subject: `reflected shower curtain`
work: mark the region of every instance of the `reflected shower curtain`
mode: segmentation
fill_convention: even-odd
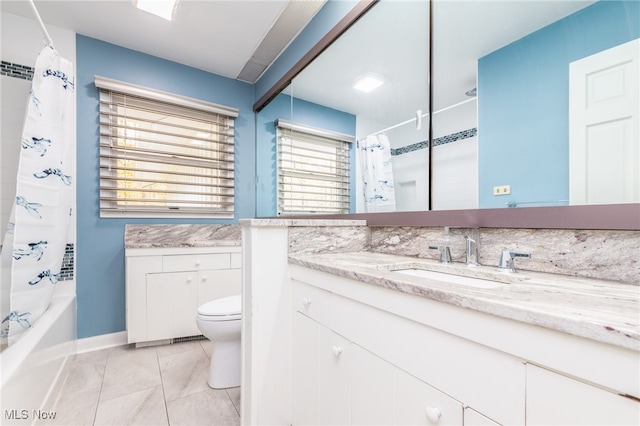
[[[17,176],[16,197],[2,250],[2,337],[8,337],[8,344],[12,343],[19,334],[29,329],[33,324],[47,309],[61,270],[72,212],[73,194],[71,170],[72,166],[72,146],[75,81],[72,63],[60,56],[50,44],[42,50],[37,58],[21,140],[9,143],[22,143]]]
[[[395,210],[395,196],[393,174],[391,160],[391,150],[389,141],[386,135],[370,135],[358,142],[359,151],[361,166],[366,212],[370,212],[391,211]]]

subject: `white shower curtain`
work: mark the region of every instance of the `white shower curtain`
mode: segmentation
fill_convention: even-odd
[[[389,141],[386,135],[369,135],[358,143],[362,176],[366,212],[372,212],[391,211],[395,210],[395,196],[393,174],[391,160],[391,150]]]
[[[2,337],[8,337],[8,344],[12,343],[16,336],[30,328],[33,324],[47,309],[61,270],[72,211],[73,196],[72,179],[72,145],[75,80],[72,63],[60,56],[50,44],[42,50],[37,58],[21,140],[2,143],[21,143],[22,147],[19,160],[15,202],[2,249]]]

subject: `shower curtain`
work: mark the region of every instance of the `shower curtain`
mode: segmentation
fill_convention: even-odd
[[[370,135],[358,142],[359,150],[366,212],[370,212],[391,211],[395,210],[395,196],[392,167],[391,162],[391,150],[389,141],[386,135]]]
[[[2,322],[1,334],[11,344],[17,336],[30,328],[33,324],[47,309],[61,270],[72,212],[73,199],[72,176],[72,146],[75,81],[72,63],[61,57],[52,45],[48,45],[38,55],[31,87],[21,141],[11,141],[7,143],[20,143],[22,147],[19,160],[15,201],[2,248]]]

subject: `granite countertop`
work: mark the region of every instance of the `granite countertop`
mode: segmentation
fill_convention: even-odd
[[[214,247],[221,246],[241,246],[241,229],[239,225],[196,224],[164,225],[137,225],[127,224],[125,228],[125,249],[136,248]]]
[[[366,226],[366,220],[360,220],[342,219],[338,220],[334,219],[303,219],[269,218],[257,218],[253,219],[240,219],[240,225],[245,225],[255,227],[320,227],[324,226],[335,227]]]
[[[468,267],[463,264],[444,265],[434,261],[403,256],[369,252],[338,253],[302,255],[289,255],[290,263],[383,287],[506,318],[633,350],[640,351],[640,286],[624,284],[612,281],[597,280],[550,274],[536,273],[527,271],[515,274],[503,274],[490,267]],[[399,268],[416,266],[416,264],[426,265],[431,270],[444,272],[448,270],[465,276],[499,280],[505,283],[495,288],[478,288],[401,274],[392,271]]]

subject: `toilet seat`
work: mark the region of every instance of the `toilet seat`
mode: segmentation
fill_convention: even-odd
[[[237,295],[214,300],[201,305],[198,309],[198,315],[202,320],[209,321],[221,321],[240,320],[242,316],[241,313],[241,295]]]

